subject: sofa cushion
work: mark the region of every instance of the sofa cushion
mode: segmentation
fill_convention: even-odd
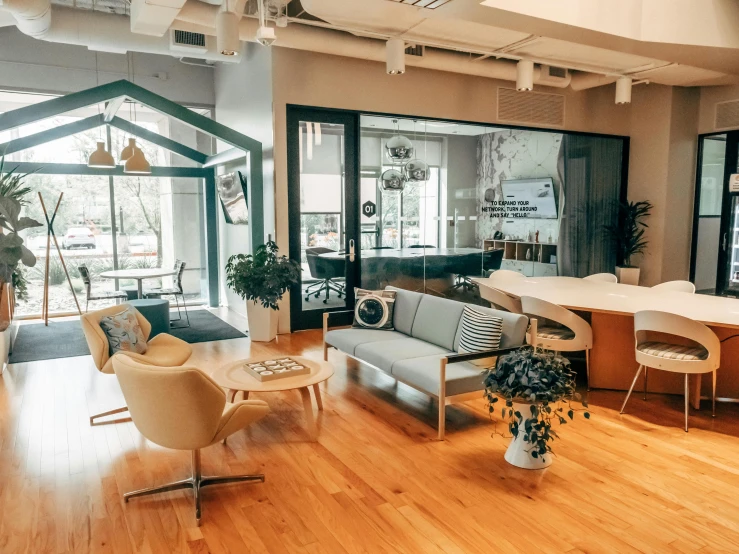
[[[362,329],[352,328],[350,329],[338,329],[329,331],[326,335],[325,339],[327,343],[348,354],[355,355],[355,350],[358,345],[369,343],[407,338],[407,335],[394,331],[390,331],[371,329]]]
[[[396,292],[388,290],[381,290],[375,291],[355,288],[355,299],[356,301],[354,313],[353,328],[360,328],[386,330],[394,330],[393,317],[395,304]]]
[[[439,395],[440,369],[441,354],[398,361],[394,364],[391,372],[392,376],[430,394]],[[484,369],[467,362],[446,365],[446,396],[461,394],[484,390]]]
[[[502,332],[499,348],[505,348],[524,344],[526,332],[528,325],[528,317],[522,315],[480,306],[474,306],[474,309],[482,313],[491,315],[503,319]],[[456,331],[454,343],[454,350],[458,352],[462,329],[461,320]]]
[[[450,351],[422,340],[408,337],[401,339],[368,343],[357,345],[354,356],[390,374],[394,363],[411,358],[446,354]]]
[[[462,312],[465,304],[460,302],[427,295],[423,295],[416,312],[411,335],[415,338],[428,342],[448,350],[453,350]]]
[[[386,290],[396,291],[396,295],[394,317],[394,325],[395,329],[407,335],[411,335],[414,321],[419,304],[424,295],[422,293],[410,291],[389,286]]]

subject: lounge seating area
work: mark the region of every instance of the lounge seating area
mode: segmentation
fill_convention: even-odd
[[[739,156],[739,2],[695,0],[527,0],[105,0],[0,0],[0,554],[289,554],[688,553],[739,552]]]

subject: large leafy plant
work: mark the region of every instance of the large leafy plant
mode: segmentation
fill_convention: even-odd
[[[259,246],[254,254],[239,254],[230,257],[226,266],[227,280],[227,285],[245,300],[259,302],[266,308],[279,309],[277,303],[290,286],[300,281],[301,269],[300,264],[284,256],[277,256],[278,248],[274,241],[270,241],[263,245]]]
[[[654,205],[647,201],[638,202],[624,202],[620,204],[619,213],[619,224],[605,226],[606,231],[616,244],[620,267],[632,267],[631,258],[637,254],[641,254],[647,249],[648,241],[644,238],[645,230],[648,226],[644,220],[650,215]]]
[[[19,263],[32,268],[36,262],[34,254],[23,244],[23,240],[19,234],[22,230],[42,226],[36,220],[20,215],[21,203],[12,197],[0,197],[0,281],[4,283],[12,283],[13,275]]]
[[[531,445],[529,452],[533,458],[542,458],[553,451],[550,444],[558,436],[556,431],[552,428],[554,423],[566,424],[568,420],[574,419],[575,413],[583,409],[572,406],[574,401],[579,401],[583,407],[587,409],[587,404],[576,391],[575,373],[571,368],[568,360],[551,352],[539,351],[530,347],[524,347],[512,353],[500,357],[495,367],[488,370],[485,379],[485,393],[490,414],[496,413],[496,405],[502,401],[504,406],[498,407],[499,413],[508,421],[509,431],[516,438],[522,433],[525,442]],[[528,405],[522,412],[513,407],[515,403]],[[585,410],[584,417],[589,420],[590,413]]]

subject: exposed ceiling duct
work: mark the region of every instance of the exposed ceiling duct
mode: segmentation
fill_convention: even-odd
[[[17,27],[24,33],[33,37],[40,37],[47,33],[51,25],[51,5],[50,0],[0,0],[0,7],[10,13],[16,21]]]

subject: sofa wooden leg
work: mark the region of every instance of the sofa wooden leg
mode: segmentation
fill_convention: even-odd
[[[445,411],[446,403],[445,398],[446,394],[446,380],[445,380],[447,360],[445,357],[440,360],[440,370],[439,393],[438,399],[439,401],[439,406],[438,410],[439,414],[438,425],[438,440],[443,442],[445,435]]]
[[[437,439],[442,442],[445,438],[445,404],[442,400],[439,405],[439,413],[438,430],[438,434]]]

